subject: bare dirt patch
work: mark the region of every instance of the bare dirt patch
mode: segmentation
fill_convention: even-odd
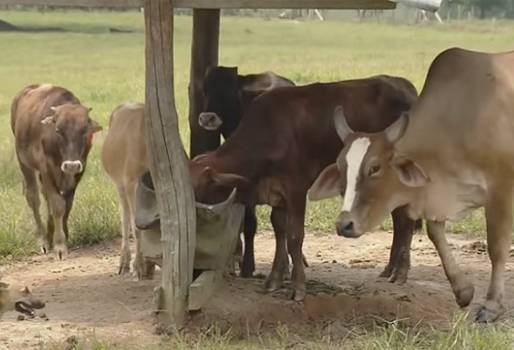
[[[187,327],[190,332],[202,331],[214,323],[223,330],[230,328],[235,334],[252,335],[275,330],[278,324],[286,324],[289,330],[303,335],[327,333],[334,337],[344,337],[353,326],[378,321],[400,319],[411,325],[422,323],[435,327],[445,327],[457,307],[436,253],[426,236],[416,235],[413,243],[412,266],[408,282],[403,285],[392,284],[377,277],[387,261],[392,235],[382,232],[367,235],[357,240],[343,239],[334,235],[320,236],[311,234],[306,237],[304,252],[311,266],[306,270],[308,295],[304,303],[289,301],[287,288],[271,294],[262,293],[262,278],[245,279],[232,278],[211,300],[208,306],[201,312],[192,314]],[[114,342],[137,344],[157,344],[162,340],[155,332],[152,293],[159,280],[138,282],[131,277],[121,277],[116,274],[118,266],[118,242],[72,252],[67,260],[62,262],[41,256],[9,266],[2,267],[3,279],[16,290],[28,286],[37,297],[47,303],[43,311],[49,320],[40,317],[17,322],[17,312],[7,312],[0,321],[0,349],[25,349],[38,346],[42,343],[57,343],[73,335],[83,336],[94,335]],[[480,301],[486,291],[490,268],[487,254],[483,254],[482,245],[452,236],[451,240],[457,260],[476,285],[475,301]],[[264,273],[269,272],[274,251],[274,239],[270,233],[263,233],[256,238],[257,271]],[[514,305],[512,294],[514,280],[510,272],[514,266],[511,261],[507,266],[506,304],[510,310]]]

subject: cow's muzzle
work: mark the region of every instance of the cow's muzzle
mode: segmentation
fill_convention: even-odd
[[[214,131],[219,129],[223,123],[222,119],[215,113],[213,112],[202,112],[199,116],[198,121],[199,125],[203,128],[210,131]]]
[[[79,160],[73,160],[75,161],[69,160],[65,160],[67,161],[63,161],[61,165],[61,169],[64,173],[69,174],[77,174],[82,172],[83,170],[83,165],[81,161]]]
[[[338,235],[348,238],[356,238],[361,236],[362,234],[358,228],[358,226],[350,212],[342,212],[339,217],[336,223],[336,231]]]

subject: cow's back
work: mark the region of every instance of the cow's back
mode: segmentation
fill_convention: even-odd
[[[437,159],[439,164],[458,173],[458,169],[467,166],[477,166],[483,169],[496,167],[504,160],[510,159],[514,170],[514,74],[514,53],[488,54],[455,48],[444,51],[436,58],[430,67],[425,84],[418,103],[413,108],[410,119],[408,136],[399,141],[397,147],[400,152],[412,154],[436,154],[429,159]]]
[[[324,167],[334,162],[342,147],[342,143],[335,129],[334,122],[334,112],[336,107],[342,105],[351,127],[360,132],[377,132],[382,130],[393,122],[405,111],[409,109],[417,95],[413,85],[400,78],[382,76],[334,83],[319,83],[297,87],[283,87],[268,92],[257,98],[251,106],[235,133],[222,147],[219,153],[233,153],[248,158],[248,167],[264,169],[267,173],[274,171],[265,164],[277,164],[280,168],[295,167],[303,175],[307,183],[312,183]]]
[[[144,111],[144,105],[140,103],[126,103],[117,107],[111,114],[109,129],[104,142],[102,150],[102,162],[106,171],[113,180],[118,184],[137,179],[149,168],[145,140]]]

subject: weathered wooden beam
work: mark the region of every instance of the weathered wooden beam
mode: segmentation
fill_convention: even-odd
[[[0,0],[0,5],[10,5],[33,6],[43,6],[66,7],[77,7],[120,8],[139,8],[143,6],[143,0]]]
[[[177,8],[187,8],[208,9],[225,8],[276,9],[288,8],[289,9],[314,8],[319,9],[394,9],[396,4],[387,0],[175,0],[173,6]],[[140,7],[143,5],[143,0],[43,0],[0,0],[0,5],[18,5],[41,6],[74,7],[117,7],[121,8]]]
[[[208,68],[217,66],[218,62],[219,35],[220,23],[220,9],[195,9],[193,12],[193,32],[191,56],[191,66],[189,90],[189,109],[190,139],[190,156],[194,157],[199,154],[216,149],[220,144],[220,131],[208,131],[199,126],[198,121],[198,115],[204,110],[203,85],[203,80]]]
[[[234,8],[265,9],[280,9],[284,8],[291,9],[312,8],[323,9],[394,9],[396,4],[387,0],[176,0],[174,6],[180,8]]]
[[[145,105],[147,146],[151,155],[151,172],[155,187],[160,214],[163,249],[163,255],[161,299],[163,309],[160,313],[162,322],[166,325],[180,326],[183,322],[188,305],[188,292],[192,277],[195,242],[196,222],[194,196],[190,182],[186,156],[180,137],[174,96],[173,65],[173,0],[144,0],[145,12],[146,98]]]

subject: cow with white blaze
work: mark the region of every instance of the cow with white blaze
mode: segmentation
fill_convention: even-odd
[[[342,108],[338,108],[335,117],[336,127],[345,147],[337,159],[339,174],[333,173],[333,177],[346,178],[348,185],[344,192],[345,204],[337,222],[337,233],[347,237],[357,237],[377,226],[394,207],[405,206],[411,219],[427,218],[428,235],[436,247],[458,303],[462,307],[469,305],[474,296],[474,287],[456,264],[444,234],[446,220],[459,220],[475,208],[484,207],[487,226],[488,253],[492,264],[492,275],[486,299],[476,314],[476,320],[482,322],[495,321],[504,311],[503,303],[505,263],[508,257],[512,238],[512,208],[514,181],[514,53],[488,54],[454,48],[443,52],[432,63],[420,98],[409,111],[383,132],[372,134],[354,133],[345,121]]]
[[[15,139],[15,150],[24,179],[24,188],[27,201],[33,213],[37,229],[38,240],[44,253],[48,252],[52,246],[57,257],[61,259],[67,254],[68,220],[77,186],[84,172],[94,133],[101,130],[101,126],[89,117],[90,108],[85,108],[74,95],[65,88],[46,84],[42,85],[30,85],[17,94],[11,106],[11,126]],[[47,230],[45,229],[40,216],[39,186],[48,206]]]

